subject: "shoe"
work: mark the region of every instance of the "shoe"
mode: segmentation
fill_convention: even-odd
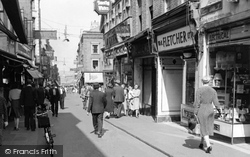
[[[51,115],[54,117],[54,114]]]
[[[13,130],[16,130],[17,128],[15,126]]]
[[[121,118],[119,116],[115,116],[115,118]]]
[[[57,113],[56,116],[57,117],[58,117]]]
[[[201,149],[203,149],[203,144],[200,144],[199,147]]]
[[[212,151],[212,147],[211,146],[209,147],[205,150],[206,153],[210,153]]]
[[[109,119],[111,117],[107,116],[106,115],[105,119]]]
[[[98,135],[98,138],[101,138],[102,136],[102,134],[100,132]]]

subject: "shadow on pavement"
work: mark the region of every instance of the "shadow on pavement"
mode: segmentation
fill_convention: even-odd
[[[105,156],[96,146],[89,138],[86,134],[78,125],[81,121],[77,118],[71,113],[60,113],[58,118],[52,118],[52,123],[54,123],[54,125],[52,129],[54,134],[56,134],[55,141],[55,145],[58,144],[63,144],[63,149],[64,157],[79,157],[83,156],[94,157],[105,157]]]

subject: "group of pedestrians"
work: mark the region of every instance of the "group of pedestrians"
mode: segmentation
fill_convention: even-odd
[[[64,88],[59,86],[58,87],[53,83],[52,86],[48,85],[44,87],[42,82],[37,86],[29,79],[28,79],[25,86],[21,89],[19,85],[15,83],[13,84],[11,89],[8,93],[8,97],[4,96],[4,88],[0,86],[0,146],[2,143],[2,128],[3,126],[2,121],[4,121],[6,127],[8,124],[8,117],[13,115],[15,124],[14,126],[14,130],[17,131],[19,130],[19,121],[20,117],[24,114],[24,126],[27,130],[36,131],[36,125],[35,114],[37,110],[37,107],[42,108],[46,108],[45,102],[51,104],[50,108],[52,112],[52,116],[58,117],[58,103],[60,102],[61,109],[64,109],[64,100],[66,96],[66,92]]]
[[[100,87],[98,83],[93,84],[93,86],[88,85],[84,86],[81,90],[81,96],[80,96],[83,100],[83,108],[87,110],[87,114],[92,113],[92,118],[94,129],[95,134],[97,134],[99,138],[100,137],[102,136],[101,129],[102,129],[104,112],[106,112],[106,116],[105,118],[109,119],[111,116],[117,118],[123,117],[122,116],[122,110],[125,116],[132,116],[133,112],[135,112],[135,116],[139,119],[139,97],[141,92],[138,85],[134,85],[134,90],[131,85],[127,87],[123,84],[121,85],[119,80],[118,80],[114,82],[115,86],[113,87],[112,83],[107,84],[107,88],[103,90]]]

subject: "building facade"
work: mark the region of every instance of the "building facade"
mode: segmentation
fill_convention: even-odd
[[[29,78],[32,79],[37,79],[42,77],[41,73],[38,71],[36,66],[34,66],[34,53],[33,34],[35,18],[33,15],[33,11],[34,1],[32,0],[26,1],[28,0],[11,1],[1,0],[0,5],[1,12],[0,13],[0,17],[2,22],[0,25],[0,56],[1,62],[0,67],[1,71],[0,76],[0,86],[11,84],[15,82],[21,85],[25,84],[25,80]]]
[[[78,45],[77,56],[77,70],[83,74],[82,77],[84,77],[84,73],[88,72],[99,73],[103,71],[103,53],[101,49],[103,48],[103,35],[99,30],[99,24],[98,27],[96,27],[94,28],[89,31],[84,31],[82,32],[80,41]],[[82,80],[80,84],[81,84],[81,87],[85,82],[82,81],[85,79],[80,79]]]

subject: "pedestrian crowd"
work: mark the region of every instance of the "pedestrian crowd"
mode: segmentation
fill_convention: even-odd
[[[81,89],[80,96],[82,98],[83,104],[83,109],[87,110],[87,114],[91,113],[92,114],[92,118],[94,129],[94,133],[98,135],[99,139],[103,134],[100,128],[102,128],[104,114],[106,119],[113,118],[119,118],[123,116],[130,116],[130,117],[134,116],[139,119],[139,107],[140,105],[139,98],[141,91],[136,83],[134,86],[134,89],[131,85],[126,86],[125,84],[121,84],[119,80],[118,80],[114,82],[114,87],[112,83],[108,83],[106,88],[104,90],[104,87],[97,83],[91,84],[93,85],[88,84],[84,85]]]
[[[7,128],[9,120],[14,117],[14,130],[17,131],[19,130],[19,121],[22,115],[24,118],[24,127],[27,130],[36,131],[36,114],[38,109],[47,109],[52,111],[52,116],[58,117],[58,107],[60,102],[60,108],[63,109],[65,108],[64,104],[64,100],[66,96],[66,89],[62,86],[56,85],[56,83],[44,85],[42,81],[38,85],[33,82],[27,78],[26,85],[22,87],[16,83],[12,84],[10,91],[5,87],[0,87],[0,147],[2,144],[2,131],[6,126]]]

